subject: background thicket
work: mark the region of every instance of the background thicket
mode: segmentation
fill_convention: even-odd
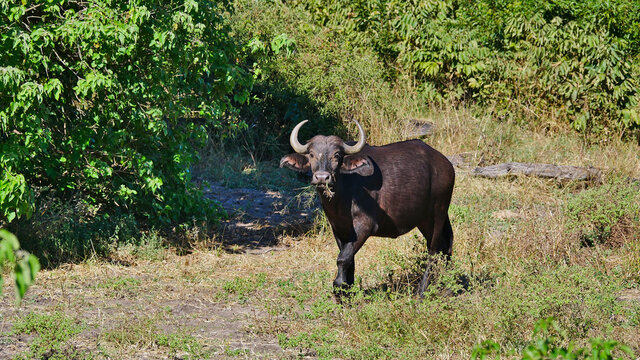
[[[497,118],[510,118],[547,127],[567,124],[579,131],[603,137],[617,136],[640,125],[639,91],[640,65],[640,2],[617,0],[603,2],[594,0],[530,1],[483,0],[479,1],[451,0],[401,1],[377,1],[315,0],[294,2],[311,13],[315,23],[327,26],[337,33],[343,34],[353,43],[373,50],[388,67],[388,76],[393,79],[400,73],[410,73],[424,101],[447,102],[474,102],[493,109]]]
[[[222,133],[236,128],[239,122],[231,116],[234,102],[243,102],[247,97],[252,79],[235,62],[236,49],[221,15],[229,3],[212,1],[160,2],[143,0],[119,5],[108,1],[86,2],[46,1],[23,5],[3,0],[0,10],[3,25],[0,40],[0,123],[2,127],[1,159],[2,179],[2,213],[4,221],[10,222],[20,215],[29,215],[35,207],[33,195],[37,190],[39,199],[49,195],[66,200],[78,197],[89,212],[104,214],[115,210],[130,213],[149,221],[166,224],[215,215],[215,207],[205,202],[190,181],[190,167],[198,157],[194,149],[205,140],[207,130]]]
[[[0,212],[5,225],[31,216],[37,208],[40,219],[28,222],[57,224],[40,232],[67,228],[63,233],[116,232],[141,225],[186,223],[195,220],[214,220],[219,214],[191,182],[191,169],[208,136],[212,159],[225,157],[224,148],[250,150],[253,161],[270,160],[287,150],[287,133],[293,124],[308,117],[315,120],[303,130],[302,137],[321,132],[347,136],[352,118],[366,124],[372,143],[399,140],[408,121],[431,107],[470,106],[492,113],[496,121],[512,120],[551,131],[571,127],[599,141],[632,136],[639,125],[640,31],[640,4],[626,1],[453,1],[353,1],[323,0],[285,3],[269,1],[278,22],[267,16],[262,4],[246,1],[165,2],[139,1],[123,4],[104,2],[79,3],[60,0],[21,4],[3,1],[0,7],[2,19],[0,83],[1,151]],[[81,218],[91,221],[57,223],[51,220]],[[88,239],[77,238],[74,243],[84,245]]]
[[[100,241],[90,246],[92,236],[116,237],[123,223],[134,229],[142,222],[145,226],[181,224],[195,219],[213,222],[221,215],[215,203],[205,199],[191,180],[190,168],[198,158],[197,150],[203,145],[209,132],[220,138],[242,126],[235,114],[234,106],[245,101],[251,88],[251,77],[237,62],[238,46],[229,36],[229,29],[222,15],[232,6],[224,1],[134,1],[125,3],[106,1],[81,2],[58,0],[30,2],[0,1],[0,225],[10,223],[20,237],[41,239],[40,244],[55,252],[52,256],[65,258],[63,248],[74,247],[82,253],[101,249]],[[24,223],[35,211],[36,218]],[[14,222],[22,216],[23,224]]]

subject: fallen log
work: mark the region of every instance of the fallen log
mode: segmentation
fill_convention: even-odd
[[[415,119],[409,119],[406,121],[410,124],[407,126],[407,130],[405,138],[408,139],[413,139],[430,136],[435,132],[435,125],[432,123],[425,120]]]
[[[471,175],[489,178],[495,178],[522,175],[555,179],[563,181],[593,181],[600,182],[602,178],[602,174],[599,169],[592,167],[582,167],[535,163],[526,163],[511,162],[482,167],[477,167],[471,171]]]
[[[467,168],[471,167],[474,163],[477,164],[477,161],[474,161],[476,154],[473,152],[465,152],[463,153],[455,154],[447,157],[454,167]]]

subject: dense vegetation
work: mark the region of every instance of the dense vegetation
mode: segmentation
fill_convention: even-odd
[[[236,47],[221,16],[229,4],[216,1],[137,1],[125,4],[115,4],[110,1],[77,2],[60,0],[31,3],[0,2],[2,30],[0,37],[0,173],[0,214],[3,222],[8,223],[21,216],[30,216],[36,207],[43,212],[43,199],[50,197],[76,203],[92,216],[120,213],[133,214],[139,219],[158,224],[180,223],[194,218],[214,220],[217,207],[202,199],[202,195],[191,183],[190,167],[197,159],[196,149],[204,143],[208,131],[216,131],[219,136],[240,126],[232,115],[234,103],[246,101],[252,78],[235,63]]]
[[[608,137],[640,126],[640,3],[636,1],[616,0],[608,2],[567,0],[524,1],[486,0],[479,1],[447,0],[409,1],[345,0],[296,1],[309,11],[317,23],[329,26],[358,45],[373,49],[383,62],[389,65],[391,78],[398,72],[411,72],[425,101],[473,101],[494,109],[497,117],[531,121],[545,126],[568,123],[576,130]]]
[[[192,185],[190,168],[208,135],[217,142],[247,124],[242,137],[227,141],[257,150],[259,157],[267,159],[282,151],[291,124],[308,117],[317,119],[305,132],[330,131],[345,134],[339,119],[360,118],[373,132],[383,127],[374,119],[407,117],[417,107],[471,102],[492,110],[496,119],[513,119],[547,127],[571,127],[603,139],[632,134],[640,123],[638,108],[640,68],[640,3],[624,1],[473,1],[355,1],[324,0],[297,2],[284,6],[277,1],[270,3],[290,21],[278,24],[262,17],[250,3],[137,1],[123,6],[105,2],[78,3],[60,0],[27,4],[1,3],[0,113],[1,133],[0,214],[5,225],[47,207],[64,213],[60,200],[74,208],[73,215],[94,219],[121,214],[125,223],[174,224],[199,219],[214,220],[217,209]],[[363,111],[363,88],[378,100],[374,108]],[[411,97],[405,109],[392,108],[400,90]]]

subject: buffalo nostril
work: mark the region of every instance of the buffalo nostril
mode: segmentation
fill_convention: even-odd
[[[325,183],[329,180],[330,176],[328,173],[324,173],[324,172],[322,173],[315,173],[313,176],[314,180],[317,182],[323,182]]]

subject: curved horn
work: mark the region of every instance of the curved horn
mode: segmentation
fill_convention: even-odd
[[[302,154],[307,152],[308,150],[309,145],[308,144],[302,145],[298,140],[298,135],[299,129],[309,120],[305,120],[297,124],[291,133],[290,138],[290,142],[291,146],[294,150],[296,153],[300,153]]]
[[[354,154],[360,152],[363,148],[365,144],[366,140],[366,135],[361,125],[355,120],[353,120],[357,126],[359,130],[359,142],[354,145],[350,146],[345,144],[343,147],[345,154]]]

